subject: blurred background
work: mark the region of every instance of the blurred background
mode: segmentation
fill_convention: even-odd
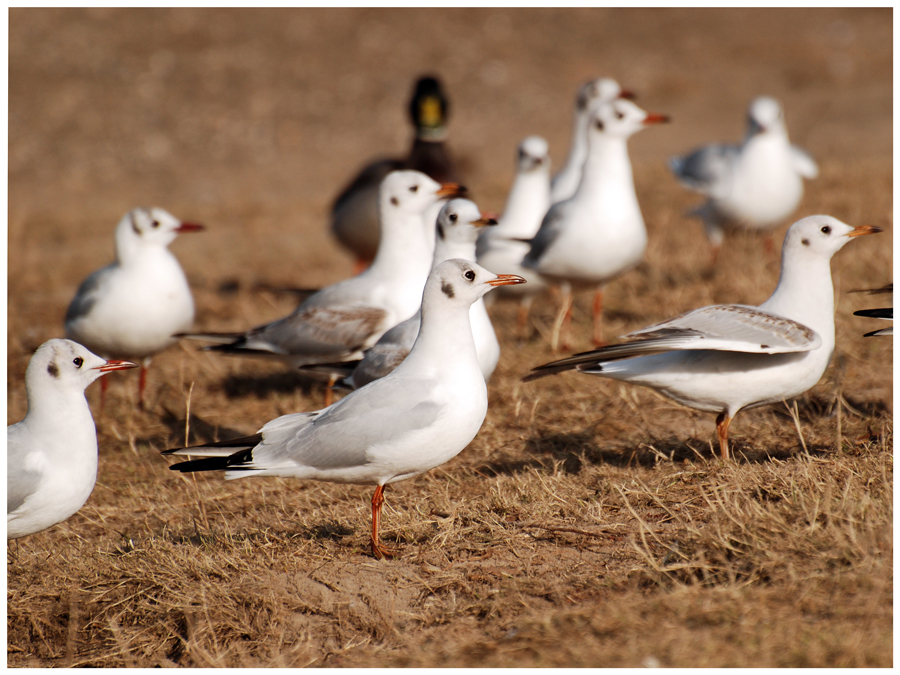
[[[120,216],[135,205],[158,205],[184,219],[204,221],[211,229],[201,237],[186,237],[173,247],[195,287],[259,282],[314,286],[348,276],[352,260],[328,235],[329,203],[362,164],[375,157],[404,155],[412,138],[406,107],[417,75],[434,72],[443,79],[450,101],[449,148],[461,164],[469,188],[483,209],[501,211],[513,176],[516,145],[526,134],[544,135],[557,169],[568,152],[574,94],[583,81],[605,74],[637,93],[642,108],[672,115],[673,123],[636,136],[630,144],[642,204],[659,188],[671,193],[666,209],[700,246],[700,225],[681,214],[701,200],[680,189],[664,165],[667,157],[711,141],[737,141],[743,136],[746,105],[755,96],[768,93],[784,102],[791,141],[808,149],[820,162],[823,177],[811,183],[797,216],[808,215],[809,194],[863,173],[889,190],[878,214],[834,207],[832,214],[847,221],[884,225],[890,214],[892,143],[892,14],[890,9],[676,9],[279,9],[275,10],[143,9],[11,9],[9,27],[9,195],[10,295],[30,300],[21,307],[27,327],[60,318],[79,280],[112,257],[112,232]],[[58,276],[61,285],[40,283],[48,268]],[[660,219],[644,208],[651,236]],[[29,339],[29,345],[55,335],[44,332]],[[210,321],[201,305],[198,323]]]

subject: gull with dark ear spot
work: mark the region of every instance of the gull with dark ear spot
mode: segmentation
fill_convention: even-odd
[[[28,410],[23,420],[7,428],[7,539],[14,539],[38,532],[66,519],[79,510],[91,493],[97,477],[98,454],[96,430],[84,393],[87,386],[108,372],[137,367],[134,363],[118,360],[105,360],[71,340],[53,339],[40,346],[31,359],[25,375]]]
[[[786,235],[782,253],[781,277],[771,297],[758,307],[739,305],[718,305],[701,308],[624,336],[626,341],[536,367],[525,381],[573,369],[584,373],[642,385],[651,388],[680,403],[699,410],[717,413],[717,432],[722,458],[729,459],[728,428],[738,410],[794,398],[817,384],[829,362],[835,346],[834,301],[830,262],[832,256],[854,237],[880,232],[879,228],[870,226],[852,227],[832,217],[821,215],[808,217],[793,224]]]
[[[445,463],[462,451],[477,434],[487,411],[486,383],[477,361],[469,310],[471,305],[491,289],[503,285],[525,282],[521,277],[494,274],[469,261],[454,259],[439,264],[430,274],[423,294],[421,327],[414,345],[406,359],[392,372],[319,411],[290,414],[271,421],[253,436],[216,444],[170,450],[163,453],[206,457],[172,465],[171,469],[184,472],[224,470],[226,480],[250,476],[280,476],[377,486],[372,499],[371,551],[376,558],[392,557],[379,541],[380,521],[385,485],[421,474]]]
[[[672,171],[683,185],[705,196],[707,201],[689,214],[701,218],[712,249],[714,263],[728,227],[768,231],[784,222],[798,206],[803,194],[803,179],[815,179],[818,175],[818,165],[807,152],[789,142],[783,110],[778,100],[763,96],[752,100],[747,113],[747,133],[741,145],[714,144],[702,147],[686,155],[672,158],[669,163]],[[768,248],[774,250],[769,232],[766,240]]]
[[[551,196],[551,203],[565,201],[573,196],[581,181],[584,164],[588,154],[588,128],[592,110],[599,104],[612,102],[618,98],[634,98],[632,93],[622,89],[616,80],[604,77],[587,82],[580,88],[576,97],[572,139],[569,154],[561,169],[552,179]]]
[[[552,332],[551,347],[556,352],[564,325],[566,339],[571,312],[572,287],[595,289],[593,311],[593,343],[598,345],[603,343],[602,326],[603,290],[606,284],[634,267],[642,260],[647,243],[647,233],[635,190],[627,143],[631,136],[649,125],[669,121],[665,115],[649,113],[627,100],[619,98],[607,103],[599,103],[591,112],[588,133],[588,153],[578,188],[570,199],[553,204],[545,216],[522,264],[549,280],[560,285],[562,300]]]
[[[381,185],[382,242],[377,256],[370,267],[360,275],[327,287],[309,297],[289,316],[242,333],[192,333],[179,336],[220,343],[205,349],[230,355],[262,357],[284,361],[294,367],[358,359],[388,329],[412,316],[419,308],[424,284],[430,270],[434,244],[433,225],[427,227],[423,219],[425,211],[440,199],[457,195],[461,187],[454,184],[441,185],[418,171],[397,171],[388,175]]]
[[[406,158],[386,159],[368,164],[342,191],[333,204],[331,231],[341,245],[356,255],[355,273],[359,272],[373,260],[378,250],[380,235],[378,207],[378,192],[381,181],[393,170],[415,170],[424,173],[436,181],[443,183],[460,181],[459,174],[446,146],[448,102],[440,81],[435,76],[423,76],[418,79],[409,106],[410,118],[415,128],[413,144]]]
[[[115,232],[116,261],[91,275],[80,285],[65,315],[65,332],[67,337],[106,357],[142,359],[139,383],[139,403],[142,407],[147,371],[152,356],[175,343],[173,335],[190,329],[194,318],[194,305],[188,282],[177,260],[167,248],[179,234],[204,230],[202,225],[180,221],[161,208],[137,208],[126,214],[120,221]],[[105,393],[106,383],[105,379],[101,383],[101,394]]]
[[[492,217],[482,215],[472,201],[465,199],[453,199],[445,205],[438,216],[436,226],[437,233],[433,268],[448,259],[455,258],[473,261],[475,256],[475,245],[480,232],[498,224]],[[422,312],[417,312],[414,316],[387,331],[374,346],[367,350],[362,359],[339,385],[356,389],[389,373],[406,358],[418,334]],[[490,378],[499,360],[500,346],[483,299],[479,298],[471,306],[470,315],[478,362],[486,382]],[[448,283],[441,290],[451,298],[455,291]]]

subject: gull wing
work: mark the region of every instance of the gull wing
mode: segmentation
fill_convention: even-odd
[[[441,412],[442,406],[430,397],[437,383],[430,380],[390,379],[377,380],[370,386],[352,393],[328,408],[316,412],[285,415],[269,422],[256,435],[229,442],[232,452],[225,455],[221,444],[172,450],[164,454],[213,455],[209,458],[171,465],[171,469],[180,471],[227,470],[226,478],[240,477],[241,472],[256,473],[270,469],[305,467],[323,470],[364,466],[368,461],[367,452],[371,447],[392,441],[433,424]]]
[[[813,157],[806,151],[798,146],[791,145],[791,157],[796,171],[802,176],[808,179],[815,179],[819,174],[819,169],[817,164]]]
[[[19,423],[8,427],[7,460],[7,514],[11,514],[23,505],[28,498],[36,492],[41,480],[40,472],[25,468],[28,447],[21,437],[24,433],[24,429]]]
[[[823,340],[816,332],[800,323],[755,307],[739,305],[714,305],[691,311],[665,322],[651,326],[624,336],[629,341],[576,355],[535,368],[524,380],[528,381],[552,374],[593,364],[675,350],[707,350],[767,354],[803,352],[819,348]]]
[[[684,156],[672,157],[669,161],[670,168],[682,184],[691,189],[711,197],[718,186],[723,183],[732,170],[732,166],[739,151],[738,146],[721,144],[712,144],[698,149]]]
[[[539,260],[552,245],[562,231],[562,225],[567,208],[568,200],[552,205],[542,220],[540,228],[530,242],[531,248],[522,261],[523,267],[535,268]]]
[[[381,335],[388,317],[387,311],[382,308],[364,305],[326,306],[301,307],[288,317],[251,330],[232,343],[212,346],[210,350],[234,353],[251,353],[307,358],[309,364],[333,361],[351,355],[366,347]]]
[[[99,292],[105,280],[115,268],[115,263],[96,271],[85,279],[79,287],[67,310],[64,322],[66,326],[88,315],[96,303]]]

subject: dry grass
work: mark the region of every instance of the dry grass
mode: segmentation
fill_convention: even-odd
[[[109,260],[111,230],[123,210],[150,199],[211,229],[173,245],[195,288],[199,327],[222,330],[249,326],[290,312],[292,297],[252,290],[254,283],[313,286],[339,279],[350,267],[323,231],[328,197],[362,156],[403,145],[396,102],[420,66],[447,72],[457,111],[451,127],[481,206],[501,209],[517,141],[527,133],[546,133],[558,162],[568,139],[568,102],[577,83],[604,63],[651,108],[675,114],[675,125],[634,142],[636,184],[651,237],[646,263],[608,288],[607,330],[615,336],[704,303],[764,301],[776,283],[778,264],[752,236],[730,238],[717,273],[707,274],[700,227],[681,214],[697,200],[679,189],[662,165],[666,155],[709,137],[736,138],[745,101],[765,89],[785,99],[792,136],[817,153],[823,174],[810,185],[799,214],[830,213],[850,223],[881,225],[886,233],[852,242],[834,258],[838,350],[826,375],[791,411],[778,406],[742,412],[732,426],[735,462],[715,459],[713,418],[682,408],[649,391],[572,373],[525,385],[518,378],[551,357],[545,338],[555,309],[550,298],[536,306],[531,337],[517,335],[514,306],[498,302],[492,309],[504,353],[489,389],[491,408],[479,435],[461,455],[438,470],[387,489],[383,538],[402,555],[389,563],[368,556],[369,488],[274,479],[224,482],[219,475],[181,476],[157,452],[184,442],[190,399],[190,442],[250,433],[278,414],[321,407],[322,391],[274,365],[220,358],[184,344],[158,356],[150,373],[148,412],[135,409],[136,376],[114,373],[105,411],[91,388],[101,450],[99,482],[85,508],[63,524],[9,546],[7,560],[8,666],[888,666],[892,664],[892,354],[890,341],[860,337],[875,326],[851,312],[883,301],[849,291],[889,282],[892,257],[890,20],[867,12],[760,13],[548,12],[541,14],[446,11],[437,29],[415,12],[394,27],[369,10],[347,18],[314,11],[307,33],[297,13],[240,15],[157,12],[140,21],[127,13],[14,12],[11,16],[8,421],[26,412],[22,376],[33,349],[61,332],[61,317],[79,279]],[[342,62],[346,33],[366,36],[366,59],[410,49],[401,34],[433,47],[409,74],[397,63],[361,79]],[[442,52],[441,35],[476,22],[497,39]],[[158,114],[135,111],[130,94],[145,107],[164,82],[168,93]],[[586,348],[590,305],[579,297],[574,324]],[[151,27],[170,56],[148,53],[143,29]],[[480,67],[492,58],[507,63],[506,84]],[[348,99],[362,105],[341,107],[330,119],[319,108]],[[697,81],[666,65],[670,58],[701,74]],[[49,34],[60,47],[30,58]],[[176,141],[167,160],[154,133]],[[359,150],[361,124],[374,136]],[[252,134],[239,125],[246,115],[258,125]],[[512,121],[493,130],[483,117]],[[76,124],[64,120],[88,100]],[[786,38],[801,30],[801,49]]]

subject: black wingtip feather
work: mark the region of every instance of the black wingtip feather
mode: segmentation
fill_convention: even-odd
[[[240,464],[247,464],[252,462],[252,452],[253,448],[249,448],[237,452],[227,457],[213,457],[187,461],[178,463],[170,466],[169,469],[181,472],[193,472],[222,470],[240,468]]]

